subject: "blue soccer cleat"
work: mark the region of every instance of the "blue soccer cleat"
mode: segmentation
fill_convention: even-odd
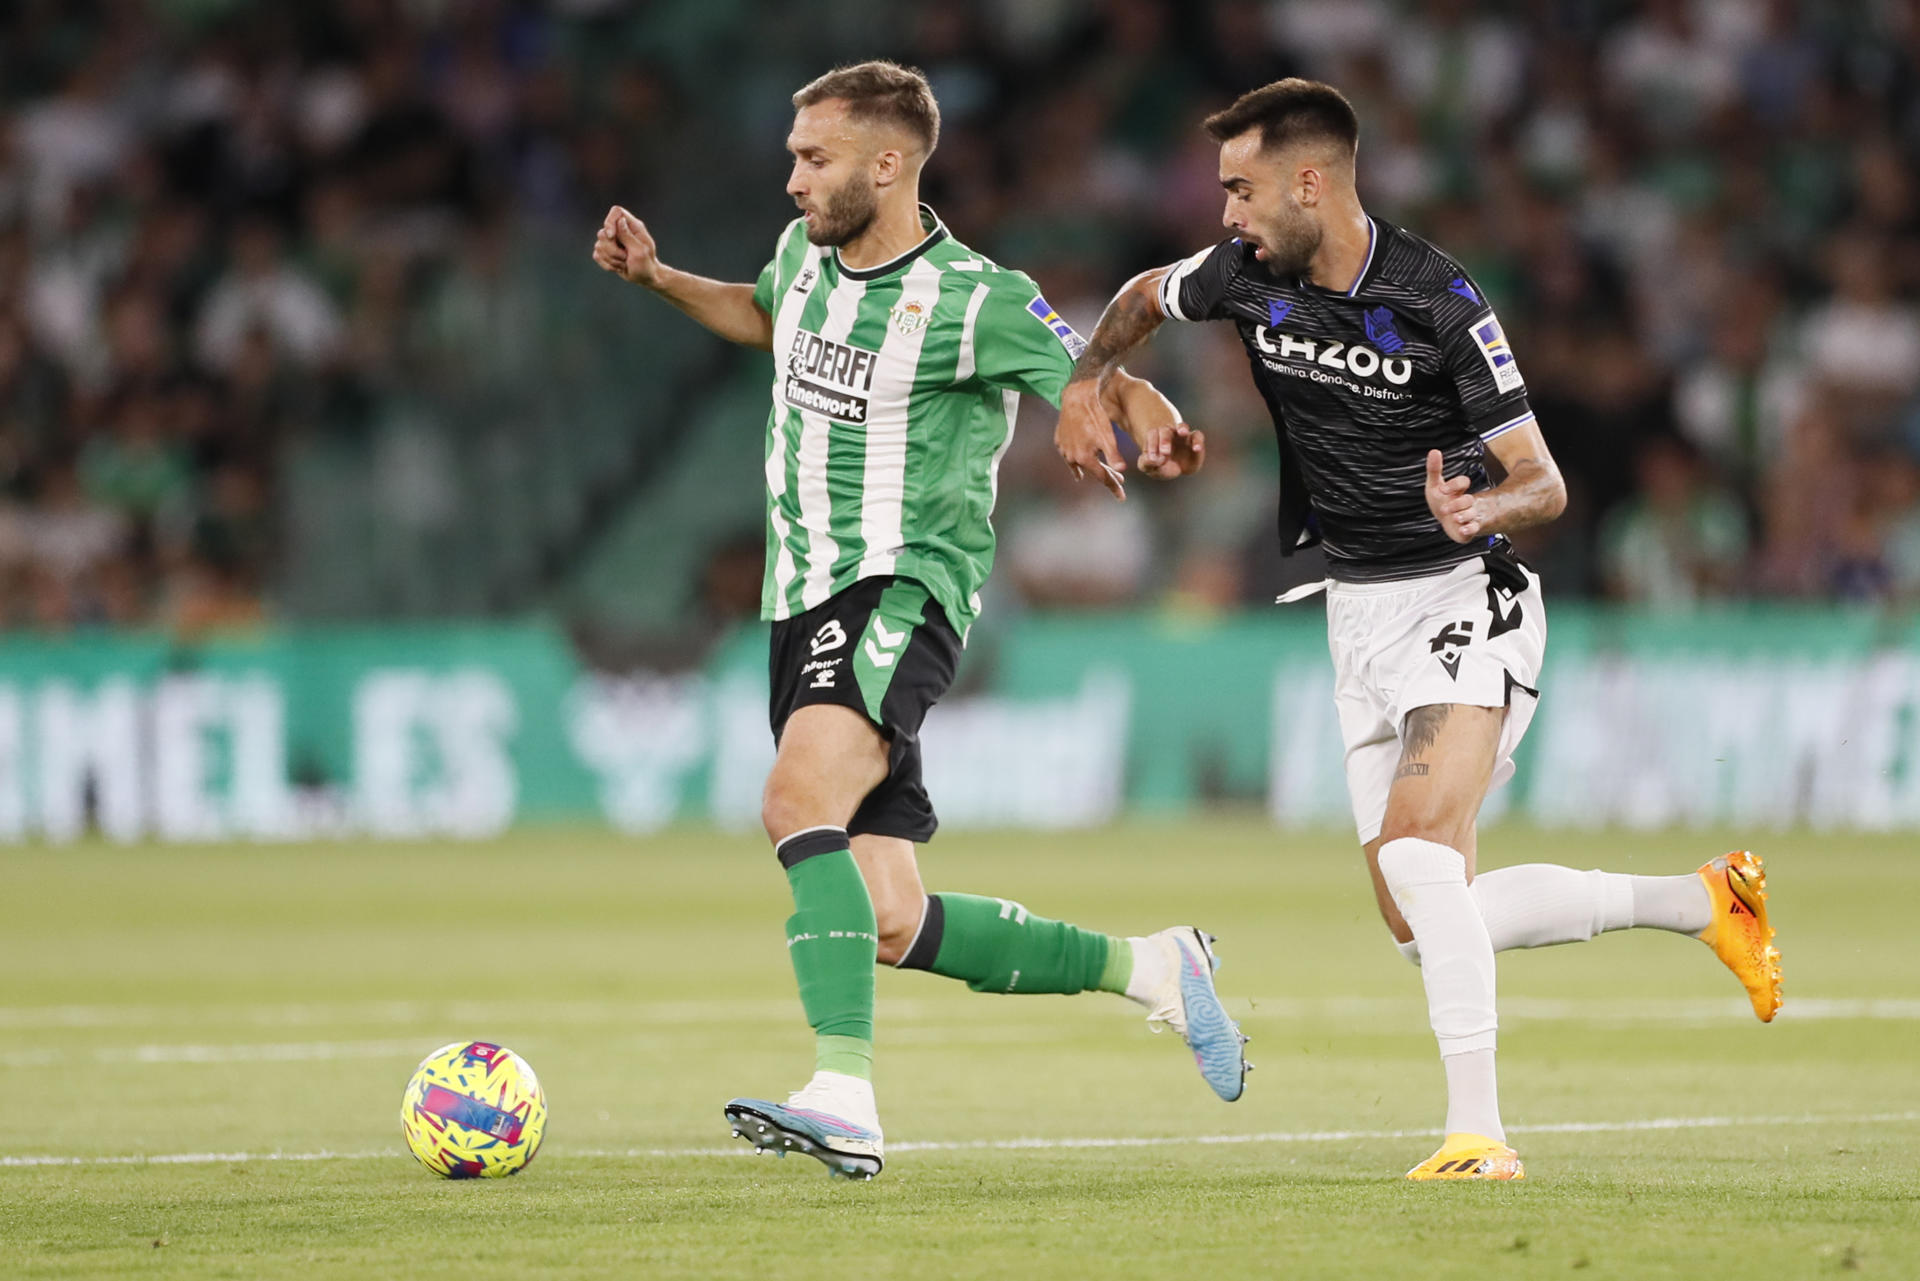
[[[1245,1037],[1227,1013],[1216,992],[1212,974],[1219,964],[1211,949],[1212,937],[1192,926],[1176,926],[1148,935],[1144,941],[1161,949],[1167,961],[1167,978],[1149,994],[1149,1024],[1170,1026],[1191,1049],[1202,1077],[1223,1101],[1238,1101],[1244,1090],[1246,1072],[1252,1067],[1244,1058]]]
[[[735,1098],[722,1109],[736,1137],[746,1138],[760,1152],[771,1152],[780,1157],[793,1150],[823,1162],[832,1177],[868,1181],[883,1169],[883,1139],[869,1082],[837,1072],[819,1071],[805,1088],[791,1095],[786,1105],[753,1098]]]

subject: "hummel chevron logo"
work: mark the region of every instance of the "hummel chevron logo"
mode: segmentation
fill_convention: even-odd
[[[864,647],[867,657],[877,667],[890,667],[897,660],[897,653],[891,652],[905,640],[911,630],[904,628],[897,632],[890,631],[882,619],[875,617],[872,623],[872,635],[867,638]]]
[[[1468,301],[1477,305],[1481,300],[1474,288],[1464,277],[1456,277],[1449,284],[1447,289]]]

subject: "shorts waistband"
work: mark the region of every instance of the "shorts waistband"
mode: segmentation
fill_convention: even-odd
[[[1463,568],[1477,572],[1482,568],[1478,558],[1448,566],[1437,572],[1404,578],[1364,582],[1330,581],[1327,589],[1329,595],[1346,598],[1380,596],[1416,590],[1437,584],[1452,576],[1460,575]]]

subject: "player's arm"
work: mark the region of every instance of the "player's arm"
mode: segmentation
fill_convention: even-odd
[[[1119,453],[1108,407],[1102,403],[1102,391],[1120,370],[1124,358],[1152,335],[1166,317],[1159,300],[1161,283],[1172,268],[1157,268],[1137,275],[1112,300],[1103,313],[1061,396],[1061,413],[1055,430],[1055,447],[1075,474],[1098,473],[1116,497],[1124,498],[1123,473],[1126,464]]]
[[[1101,404],[1110,421],[1116,421],[1139,445],[1138,464],[1142,474],[1166,481],[1199,471],[1205,462],[1205,433],[1191,428],[1171,401],[1150,381],[1136,377],[1120,368],[1101,384]]]
[[[658,257],[656,243],[643,223],[620,206],[610,209],[596,238],[593,260],[603,269],[654,292],[716,334],[730,341],[770,352],[772,347],[772,317],[757,302],[754,285],[717,281],[668,267]]]
[[[1428,452],[1425,496],[1430,509],[1450,539],[1460,543],[1488,535],[1510,533],[1549,522],[1563,513],[1568,499],[1564,480],[1548,449],[1537,422],[1530,420],[1487,441],[1486,447],[1506,473],[1500,484],[1478,493],[1467,493],[1469,477],[1442,478],[1443,455],[1437,450]]]

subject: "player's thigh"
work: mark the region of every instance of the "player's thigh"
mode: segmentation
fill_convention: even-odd
[[[867,794],[888,776],[889,748],[879,729],[863,714],[838,704],[816,703],[795,709],[782,728],[775,761],[768,777],[763,798],[763,821],[775,842],[805,827],[826,824],[845,826]]]
[[[880,962],[893,965],[904,956],[919,928],[924,911],[926,895],[918,868],[915,845],[906,839],[868,833],[851,837],[852,851],[873,902],[880,945]]]
[[[1389,794],[1381,835],[1384,841],[1411,836],[1436,841],[1458,849],[1469,842],[1475,820],[1493,778],[1507,709],[1459,704],[1434,704],[1409,710],[1402,725],[1400,761]]]

